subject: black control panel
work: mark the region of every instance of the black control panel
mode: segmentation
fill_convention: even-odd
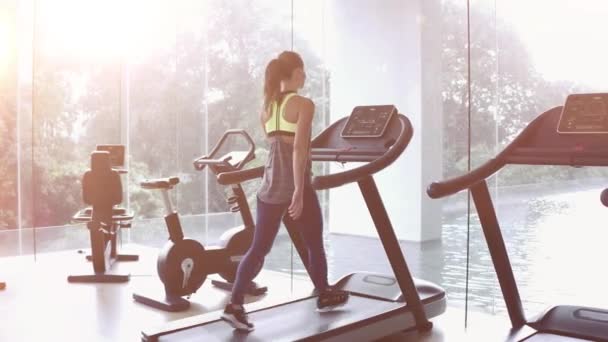
[[[346,138],[375,138],[382,137],[391,119],[398,111],[394,105],[378,105],[374,106],[358,106],[354,108],[350,116],[341,133],[341,137]]]
[[[97,145],[96,149],[99,151],[108,151],[110,155],[110,160],[112,168],[120,168],[125,166],[125,145]]]
[[[579,134],[608,133],[608,93],[598,93],[594,94],[575,94],[569,95],[563,107],[559,122],[557,131],[562,134]]]

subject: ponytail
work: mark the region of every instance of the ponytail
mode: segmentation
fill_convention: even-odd
[[[290,78],[294,70],[299,67],[303,69],[303,62],[300,56],[296,52],[290,51],[283,51],[279,56],[268,63],[265,73],[264,92],[264,109],[269,111],[269,107],[273,101],[278,100],[281,92],[281,81],[285,80]]]
[[[277,99],[280,93],[281,89],[281,82],[285,77],[285,71],[281,60],[277,59],[272,59],[269,63],[266,68],[265,74],[264,95],[264,107],[267,111],[271,103]]]

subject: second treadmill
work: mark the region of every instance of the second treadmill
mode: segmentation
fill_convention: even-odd
[[[496,156],[477,168],[459,177],[433,183],[429,187],[427,193],[431,198],[441,198],[466,189],[470,190],[479,218],[512,325],[512,340],[539,341],[601,341],[608,342],[608,310],[599,308],[565,305],[554,306],[530,320],[525,317],[521,299],[515,278],[487,184],[485,180],[508,164],[569,166],[578,167],[590,166],[603,167],[608,166],[608,92],[594,94],[573,94],[568,97],[564,106],[556,107],[543,113],[526,126],[520,134],[502,151]],[[526,325],[536,330],[533,334],[520,338],[520,332]]]

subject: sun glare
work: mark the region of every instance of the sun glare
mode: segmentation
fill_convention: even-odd
[[[118,5],[117,1],[95,2],[60,0],[54,1],[39,1],[35,9],[35,29],[34,34],[35,44],[41,53],[47,58],[56,57],[63,60],[70,58],[81,60],[100,62],[118,57],[120,52],[122,24],[119,15]]]
[[[42,55],[42,61],[72,62],[93,64],[114,63],[123,59],[137,60],[156,55],[162,50],[170,51],[175,48],[177,31],[203,31],[208,12],[209,0],[184,0],[177,3],[163,0],[117,0],[95,1],[69,0],[38,0],[29,5],[34,13],[34,34],[35,58]],[[488,6],[495,9],[498,16],[514,28],[516,34],[526,45],[536,69],[549,80],[571,80],[598,88],[607,89],[608,69],[604,64],[608,57],[608,46],[605,42],[604,32],[608,31],[608,1],[601,0],[475,0],[472,6]],[[301,39],[294,43],[298,49],[304,41],[319,53],[324,53],[327,36],[332,35],[322,26],[323,14],[331,17],[330,6],[320,0],[296,3],[294,27]],[[15,36],[14,28],[4,12],[0,12],[0,72],[5,73],[16,53]],[[507,48],[509,43],[498,40],[498,44]]]
[[[56,57],[62,60],[71,59],[97,63],[112,63],[121,58],[144,53],[158,45],[159,41],[164,42],[175,38],[176,10],[174,3],[163,1],[147,1],[137,0],[127,1],[111,0],[100,2],[95,2],[72,0],[39,1],[36,10],[36,21],[35,38],[37,43],[46,57]]]
[[[608,68],[606,64],[608,57],[608,47],[606,43],[605,34],[608,30],[608,2],[604,0],[503,0],[496,4],[497,14],[516,28],[517,34],[527,45],[535,64],[536,69],[549,80],[570,80],[602,89],[608,90]]]
[[[0,79],[4,78],[11,62],[11,56],[14,50],[14,45],[13,34],[9,28],[9,24],[5,17],[0,13]]]
[[[1,20],[0,22],[0,68],[4,69],[7,63],[7,62],[9,50],[8,47],[8,34],[6,28],[3,26],[5,26]]]

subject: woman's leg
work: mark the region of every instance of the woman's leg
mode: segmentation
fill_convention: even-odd
[[[255,271],[259,263],[263,262],[264,258],[271,249],[271,248],[280,226],[281,220],[286,210],[287,205],[279,204],[270,204],[257,199],[257,214],[253,240],[252,244],[239,265],[234,285],[232,291],[231,304],[242,305],[244,301],[244,294],[246,289],[253,279]]]
[[[298,220],[292,220],[287,214],[285,223],[293,233],[299,233],[308,252],[308,264],[311,278],[317,290],[321,292],[325,291],[328,287],[327,272],[327,263],[325,251],[323,243],[323,218],[318,198],[314,189],[310,186],[306,186],[304,191],[303,208],[302,214]]]

